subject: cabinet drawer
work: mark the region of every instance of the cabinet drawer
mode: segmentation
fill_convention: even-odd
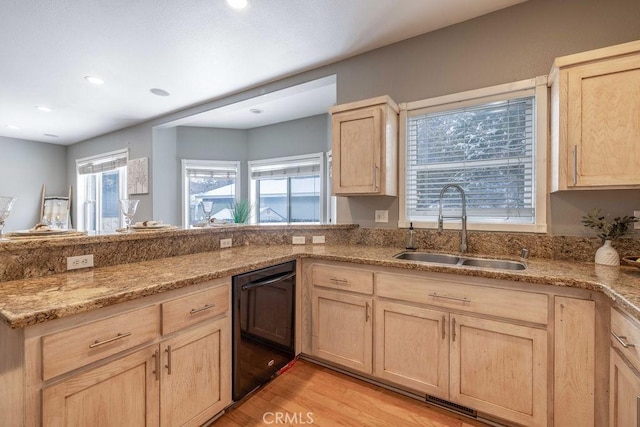
[[[460,283],[437,278],[408,276],[382,273],[377,273],[376,278],[376,287],[378,296],[416,303],[434,305],[444,308],[508,318],[541,324],[548,324],[548,296],[543,294]]]
[[[43,380],[47,380],[61,374],[91,363],[136,346],[153,340],[159,336],[160,315],[158,305],[148,307],[90,323],[54,334],[42,337]]]
[[[230,288],[229,284],[182,297],[162,304],[162,333],[165,335],[178,330],[205,320],[213,318],[228,311],[229,310],[230,298],[229,294]]]
[[[313,285],[356,292],[371,295],[373,294],[373,272],[357,269],[343,267],[339,267],[332,265],[313,265],[312,278]]]
[[[612,346],[616,348],[640,371],[640,324],[634,320],[624,315],[617,309],[611,307],[611,340]]]

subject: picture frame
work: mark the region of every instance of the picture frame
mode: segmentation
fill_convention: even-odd
[[[148,159],[148,158],[144,158],[132,159],[127,162],[127,193],[130,195],[145,194],[149,193]]]

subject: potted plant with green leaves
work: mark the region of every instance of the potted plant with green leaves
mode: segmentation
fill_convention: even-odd
[[[244,199],[243,200],[239,200],[230,205],[230,209],[234,223],[240,224],[244,224],[248,222],[251,215],[252,209],[252,204],[248,200]]]
[[[603,265],[616,266],[620,265],[620,260],[619,255],[611,243],[621,237],[628,233],[631,224],[640,220],[634,216],[630,216],[616,217],[611,220],[607,219],[607,215],[602,215],[600,209],[594,209],[582,217],[582,221],[583,225],[596,231],[602,242],[602,246],[596,251],[595,258],[595,263]]]

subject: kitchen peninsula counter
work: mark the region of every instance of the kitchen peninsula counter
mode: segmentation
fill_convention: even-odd
[[[20,328],[184,287],[300,258],[309,258],[418,271],[445,273],[507,280],[527,283],[577,288],[601,292],[640,321],[640,269],[629,266],[607,267],[590,263],[535,259],[527,260],[527,270],[508,271],[474,267],[464,267],[422,263],[396,259],[392,257],[403,249],[396,247],[386,247],[351,245],[246,245],[232,248],[68,272],[39,277],[0,282],[0,319],[12,328]]]

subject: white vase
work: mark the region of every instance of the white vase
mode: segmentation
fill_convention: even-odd
[[[620,266],[620,260],[619,255],[616,250],[611,244],[611,240],[605,240],[604,244],[599,248],[597,250],[595,254],[595,263],[597,264],[611,266]]]

